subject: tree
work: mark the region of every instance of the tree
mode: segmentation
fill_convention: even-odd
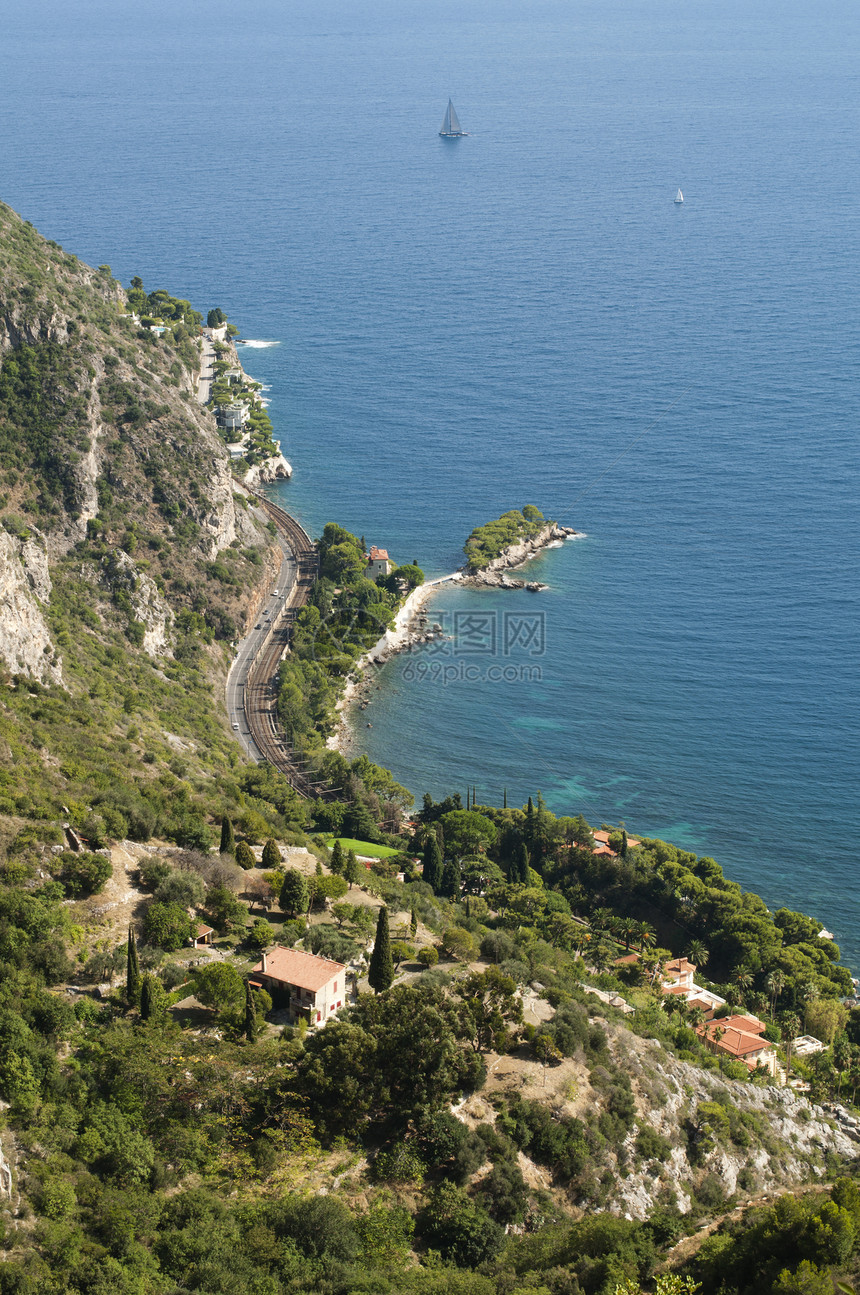
[[[438,840],[435,833],[431,833],[424,848],[422,880],[428,884],[436,894],[440,891],[442,883],[442,870],[443,866],[442,855]]]
[[[329,868],[332,874],[339,875],[343,875],[346,863],[341,842],[338,838],[334,843],[329,861]]]
[[[248,937],[248,941],[257,949],[261,951],[267,948],[274,942],[275,934],[275,929],[266,919],[258,918],[254,922]]]
[[[379,911],[374,948],[371,958],[368,976],[369,983],[377,994],[389,988],[394,978],[394,971],[389,931],[388,908],[383,905]]]
[[[129,924],[127,945],[126,982],[126,1000],[130,1006],[138,1002],[141,989],[141,977],[137,947],[132,926]]]
[[[702,969],[706,964],[708,960],[708,950],[702,941],[698,939],[694,939],[689,942],[687,957],[697,968]]]
[[[464,1005],[471,1043],[476,1051],[485,1051],[491,1048],[500,1052],[504,1050],[508,1040],[508,1024],[522,1022],[522,1002],[517,993],[516,981],[502,972],[498,966],[492,965],[484,972],[471,974],[459,987],[458,993]]]
[[[256,1007],[254,999],[254,994],[250,982],[246,982],[245,989],[245,1007],[244,1030],[245,1037],[249,1042],[253,1042],[256,1036],[257,1030],[257,1026]]]
[[[494,823],[489,818],[475,811],[459,810],[445,814],[441,821],[443,826],[447,853],[460,856],[474,853],[490,847],[495,844],[498,834]]]
[[[261,866],[267,869],[276,869],[281,867],[282,862],[280,850],[277,844],[272,838],[268,838],[263,846]]]
[[[99,893],[112,874],[112,865],[109,857],[101,854],[86,852],[76,853],[68,852],[61,855],[62,868],[60,874],[60,879],[68,896],[75,898],[81,896]]]
[[[296,869],[292,868],[286,871],[280,892],[279,903],[282,910],[286,915],[294,917],[307,911],[309,899],[309,893],[306,879],[302,873]]]
[[[166,1010],[166,997],[163,987],[157,977],[149,973],[142,978],[140,994],[140,1020],[145,1021],[157,1021],[162,1018]]]
[[[156,902],[166,904],[174,904],[186,909],[196,907],[202,903],[205,893],[204,882],[199,874],[187,871],[172,871],[159,885],[154,896]]]
[[[437,965],[439,961],[439,955],[437,949],[432,946],[428,946],[419,951],[417,957],[418,962],[426,969]]]
[[[770,1013],[772,1018],[775,1012],[776,1002],[780,995],[786,984],[786,976],[778,967],[767,976],[766,987],[771,998],[771,1008]]]
[[[415,950],[411,945],[403,941],[394,941],[391,946],[391,952],[395,971],[399,970],[401,962],[413,959],[415,955]]]
[[[417,937],[418,921],[417,914],[415,908],[413,907],[410,914],[410,924],[409,928],[411,937],[413,940]]]
[[[511,865],[511,874],[510,879],[512,883],[529,884],[529,854],[528,849],[524,841],[520,841],[516,848]]]
[[[227,1013],[238,1008],[244,997],[245,986],[239,973],[230,963],[221,961],[208,964],[196,971],[194,977],[194,995],[203,1005],[211,1008],[219,1013]]]
[[[246,841],[242,840],[236,843],[234,855],[237,864],[245,870],[253,869],[256,865],[256,860],[252,850]]]
[[[354,851],[351,848],[348,852],[345,870],[345,877],[351,890],[352,885],[358,883],[360,875],[358,860]]]
[[[460,896],[462,881],[460,866],[458,859],[452,856],[445,864],[442,878],[441,893],[447,897],[457,900]]]
[[[232,855],[235,854],[235,839],[233,825],[229,817],[225,816],[222,819],[219,853]]]
[[[449,956],[458,961],[466,962],[475,957],[478,948],[471,933],[463,928],[455,927],[445,931],[441,944]]]
[[[191,940],[194,929],[194,923],[185,910],[177,904],[153,902],[146,911],[144,922],[144,935],[148,944],[160,947],[166,951],[175,951]]]
[[[219,308],[210,309],[207,315],[207,326],[210,328],[218,328],[227,322],[227,318],[223,311]],[[135,287],[135,280],[132,280],[132,286]]]
[[[318,876],[315,880],[315,889],[314,896],[315,902],[319,905],[324,899],[339,900],[348,892],[348,884],[346,878],[337,874],[326,876]]]
[[[238,928],[244,928],[247,922],[248,913],[246,908],[226,886],[216,886],[211,889],[207,897],[207,909],[214,927],[221,933],[227,933]]]

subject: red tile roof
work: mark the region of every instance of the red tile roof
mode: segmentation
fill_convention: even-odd
[[[214,929],[207,925],[199,921],[196,926],[196,938],[201,938],[206,935],[214,933]]]
[[[695,973],[696,969],[696,965],[689,962],[686,957],[679,957],[665,964],[664,971],[668,975],[675,975],[679,976],[689,972]]]
[[[265,955],[265,969],[262,961],[252,968],[252,974],[257,975],[263,974],[274,980],[313,991],[319,990],[337,974],[345,972],[345,965],[296,950],[276,946]]]
[[[388,561],[389,557],[387,550],[379,548],[376,546],[371,546],[369,553],[369,561],[383,560]]]
[[[739,1018],[723,1018],[710,1021],[703,1026],[697,1027],[696,1032],[699,1036],[713,1043],[718,1050],[742,1059],[748,1054],[771,1049],[773,1045],[756,1034],[726,1024],[726,1022]],[[723,1031],[720,1037],[716,1037],[718,1031]]]

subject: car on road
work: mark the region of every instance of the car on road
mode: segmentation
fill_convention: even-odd
[[[232,725],[232,729],[239,732],[240,726],[238,722],[233,722]]]
[[[257,622],[254,628],[259,630],[262,627],[261,622]]]

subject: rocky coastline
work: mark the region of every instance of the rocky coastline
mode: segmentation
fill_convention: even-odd
[[[506,573],[525,564],[546,548],[562,543],[566,540],[581,537],[583,533],[551,521],[533,538],[524,540],[510,546],[484,567],[476,571],[464,567],[461,582],[471,587],[490,587],[514,589],[524,589],[530,592],[538,592],[547,588],[545,584],[510,578]]]
[[[382,689],[370,667],[380,667],[400,653],[444,637],[444,630],[425,609],[426,603],[440,587],[453,583],[478,588],[524,589],[530,592],[545,590],[548,585],[508,577],[507,572],[524,565],[546,548],[558,546],[568,539],[582,538],[584,533],[551,521],[536,536],[510,546],[480,571],[471,572],[465,567],[443,578],[424,584],[411,593],[396,616],[394,629],[386,631],[367,653],[358,660],[337,704],[338,719],[336,731],[327,741],[328,747],[346,754],[356,739],[350,719],[353,710],[364,711],[370,703],[373,693]]]

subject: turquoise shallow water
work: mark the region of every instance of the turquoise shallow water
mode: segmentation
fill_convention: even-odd
[[[5,142],[1,197],[83,258],[226,311],[249,336],[281,343],[245,353],[246,368],[271,386],[271,414],[297,474],[281,495],[312,530],[333,518],[436,575],[458,565],[460,544],[474,524],[530,500],[589,536],[543,555],[534,572],[551,586],[542,596],[445,591],[433,606],[461,628],[477,618],[485,633],[451,645],[447,674],[414,657],[386,666],[359,738],[419,795],[477,786],[479,795],[518,801],[540,788],[553,808],[662,835],[717,859],[770,902],[815,911],[858,963],[860,899],[855,858],[860,737],[857,710],[858,290],[858,17],[854,6],[730,2],[711,12],[672,2],[319,4],[153,2],[136,13],[101,0],[36,0],[25,10],[0,0],[0,137]],[[541,613],[542,651],[504,646],[510,618]],[[450,93],[470,138],[451,143],[436,135]]]

